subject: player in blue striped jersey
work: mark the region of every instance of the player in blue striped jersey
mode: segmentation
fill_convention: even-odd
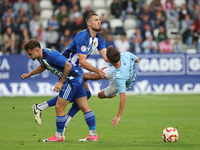
[[[83,68],[96,73],[102,78],[106,77],[105,76],[105,73],[100,69],[94,67],[86,61],[86,60],[92,52],[96,49],[98,49],[99,53],[101,54],[105,61],[107,61],[105,44],[102,37],[98,33],[101,29],[101,23],[99,18],[97,14],[96,14],[91,13],[86,19],[87,24],[88,28],[86,30],[82,31],[81,31],[76,35],[71,44],[67,47],[65,51],[63,51],[62,55],[64,55],[70,63],[71,63],[81,72],[83,72],[82,69]],[[39,114],[37,118],[36,121],[40,126],[41,124],[41,119],[40,117],[43,110],[49,107],[54,106],[55,106],[57,98],[52,98],[52,99],[46,102],[39,104],[37,104],[33,106],[35,110],[40,110],[40,116]],[[76,103],[73,103],[73,104],[67,115],[67,120],[66,125],[67,125],[73,116],[80,110]],[[91,96],[87,82],[84,82],[84,87],[86,91],[87,96],[88,100]]]
[[[67,61],[67,59],[57,51],[56,50],[48,49],[41,49],[40,44],[37,40],[32,39],[25,43],[25,49],[28,56],[30,58],[33,60],[37,60],[36,59],[40,62],[39,66],[29,73],[22,74],[21,78],[23,79],[28,78],[33,75],[43,72],[46,69],[55,74],[59,77],[59,82],[55,85],[54,90],[55,91],[60,93],[57,97],[57,102],[55,106],[56,112],[56,122],[57,130],[54,136],[51,137],[42,141],[47,142],[61,142],[65,140],[63,133],[64,128],[67,118],[65,112],[65,108],[68,104],[69,103],[75,101],[84,114],[85,120],[89,127],[89,134],[88,136],[90,141],[96,141],[98,140],[98,136],[96,133],[96,127],[95,116],[93,112],[90,108],[87,100],[86,93],[84,89],[84,83],[83,79],[82,74],[74,65]],[[80,139],[83,141],[86,139]],[[34,112],[37,113],[39,112]]]

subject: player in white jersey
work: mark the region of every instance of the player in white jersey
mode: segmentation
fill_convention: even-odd
[[[98,95],[99,98],[111,98],[115,96],[119,93],[120,97],[120,107],[117,115],[118,116],[113,119],[113,124],[112,122],[111,126],[116,126],[119,121],[123,112],[125,106],[126,98],[126,91],[130,89],[132,86],[136,78],[135,67],[135,63],[139,62],[139,58],[133,54],[129,52],[123,52],[121,53],[112,46],[109,46],[107,50],[107,56],[108,62],[112,64],[114,66],[104,69],[105,74],[105,78],[108,81],[112,80],[108,87],[99,92]],[[84,73],[83,76],[85,80],[99,80],[100,76],[98,74],[92,73],[94,74]]]

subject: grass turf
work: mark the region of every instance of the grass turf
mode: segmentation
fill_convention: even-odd
[[[0,97],[0,150],[21,149],[31,149],[46,150],[53,149],[88,150],[92,149],[99,150],[128,150],[132,149],[151,150],[166,150],[170,149],[183,150],[200,150],[200,145],[199,141],[200,137],[200,94],[192,94],[188,95],[139,95],[127,96],[127,100],[125,109],[121,119],[117,126],[111,127],[112,120],[117,114],[119,106],[119,96],[111,99],[99,99],[93,95],[89,101],[90,108],[91,107],[96,115],[97,132],[99,136],[99,142],[79,142],[78,139],[86,137],[88,133],[88,128],[86,124],[82,113],[80,112],[72,119],[69,125],[69,128],[66,133],[66,142],[58,143],[43,143],[42,140],[51,136],[55,133],[56,129],[55,120],[55,112],[54,107],[45,110],[42,115],[42,126],[38,126],[34,121],[31,106],[35,103],[39,103],[49,99],[52,97]],[[178,130],[179,134],[178,142],[174,143],[166,143],[162,141],[162,130],[169,126],[175,127]],[[66,112],[67,112],[71,105],[66,107]]]

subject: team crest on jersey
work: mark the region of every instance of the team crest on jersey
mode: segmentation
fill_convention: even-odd
[[[97,41],[94,41],[94,46],[96,46],[97,45]]]
[[[52,50],[48,48],[49,51],[52,52]]]
[[[81,50],[82,52],[86,52],[86,46],[81,46]]]

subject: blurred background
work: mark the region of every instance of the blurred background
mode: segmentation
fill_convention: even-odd
[[[0,96],[33,95],[55,95],[52,88],[57,81],[57,77],[46,72],[23,81],[20,78],[22,73],[29,72],[40,63],[31,61],[25,54],[24,43],[30,39],[34,38],[38,40],[43,48],[52,48],[62,52],[71,42],[78,32],[87,28],[85,21],[87,15],[94,12],[98,14],[101,20],[102,30],[99,32],[105,41],[106,47],[112,45],[117,48],[120,52],[128,51],[140,57],[140,61],[136,66],[136,72],[138,76],[134,85],[128,93],[133,94],[147,94],[196,93],[200,93],[200,82],[199,78],[200,72],[200,56],[199,52],[200,46],[200,0],[0,0],[0,92]],[[107,65],[99,55],[97,50],[87,59],[90,63],[99,68]],[[92,93],[95,94],[109,84],[102,79],[99,83],[98,81],[89,82]]]

